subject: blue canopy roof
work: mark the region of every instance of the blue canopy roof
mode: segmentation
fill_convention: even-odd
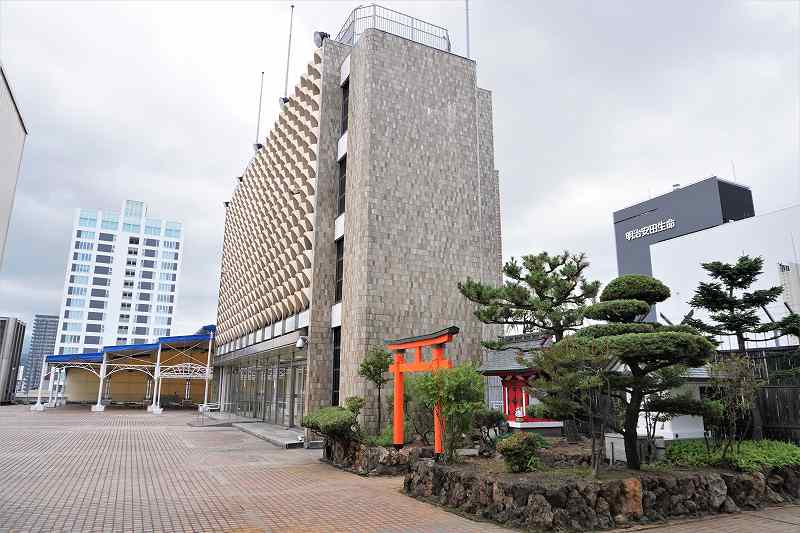
[[[103,348],[104,353],[136,352],[156,351],[159,347],[159,343],[148,343],[146,344],[133,344],[127,345],[105,346]]]
[[[93,353],[62,354],[46,355],[46,362],[50,363],[63,362],[73,362],[78,363],[95,362],[102,362],[103,356],[103,352],[97,352]]]

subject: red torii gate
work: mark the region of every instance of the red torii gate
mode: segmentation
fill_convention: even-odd
[[[451,326],[445,329],[425,335],[395,340],[388,340],[384,341],[388,349],[394,353],[395,361],[388,369],[394,374],[393,442],[396,449],[402,448],[404,444],[404,372],[433,371],[443,368],[452,368],[452,362],[444,357],[445,344],[452,341],[454,335],[458,334],[460,330],[455,326]],[[438,454],[443,453],[442,435],[443,423],[440,405],[435,405],[434,410],[434,451]],[[432,346],[432,359],[428,361],[423,360],[422,349],[427,346]],[[410,349],[415,349],[414,362],[405,362],[405,352]]]

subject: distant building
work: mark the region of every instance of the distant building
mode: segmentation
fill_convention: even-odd
[[[183,254],[183,232],[182,223],[149,216],[144,202],[126,200],[119,210],[76,209],[64,282],[63,300],[60,311],[56,350],[57,354],[90,353],[100,352],[102,346],[148,343],[171,334]]]
[[[45,356],[55,353],[55,349],[58,331],[59,317],[56,315],[49,315],[37,314],[34,318],[30,346],[26,359],[24,381],[25,383],[24,388],[28,390],[39,388],[41,368]]]
[[[448,30],[377,6],[357,8],[336,37],[322,40],[285,103],[272,130],[249,163],[227,205],[218,310],[215,369],[222,405],[240,414],[287,426],[299,425],[304,411],[342,402],[348,396],[366,396],[365,422],[375,423],[374,390],[358,374],[359,365],[371,345],[381,345],[384,339],[424,334],[455,325],[462,331],[446,349],[454,362],[482,359],[481,339],[497,337],[498,328],[484,325],[473,314],[474,306],[457,291],[457,283],[468,278],[499,285],[501,281],[499,178],[494,162],[491,92],[478,87],[476,61],[450,53]]]
[[[10,402],[14,400],[17,383],[18,371],[26,327],[26,323],[14,318],[0,317],[0,404]]]
[[[5,246],[14,202],[15,194],[27,131],[18,107],[15,100],[4,68],[0,64],[0,270],[2,270]]]
[[[796,313],[800,313],[800,264],[797,262],[790,262],[782,263],[778,262],[778,273],[780,284],[783,288],[782,298],[783,302],[787,305]]]

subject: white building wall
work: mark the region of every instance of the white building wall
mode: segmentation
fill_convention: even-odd
[[[13,98],[8,81],[1,66],[0,69],[0,270],[2,270],[5,246],[22,158],[24,144],[27,133],[24,125]]]
[[[147,216],[145,203],[126,200],[119,210],[78,209],[75,213],[65,273],[56,349],[57,353],[94,352],[104,346],[111,345],[154,342],[157,338],[171,334],[175,315],[183,252],[183,229],[181,223]]]

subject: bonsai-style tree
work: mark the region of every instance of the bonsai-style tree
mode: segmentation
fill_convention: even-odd
[[[717,261],[702,264],[703,269],[707,271],[713,281],[700,283],[689,303],[693,308],[705,310],[713,323],[691,317],[686,318],[684,322],[707,334],[715,336],[732,336],[736,338],[738,353],[746,353],[746,342],[764,342],[776,339],[789,334],[796,334],[800,318],[797,314],[791,314],[777,322],[762,323],[758,311],[766,309],[767,305],[774,303],[783,291],[783,287],[775,286],[761,290],[747,291],[763,272],[763,258],[742,255],[734,265]],[[750,403],[753,421],[753,438],[760,439],[762,435],[762,423],[758,403],[754,401]],[[755,338],[752,334],[767,334],[772,336],[766,338]]]
[[[614,362],[602,348],[585,342],[576,335],[562,340],[548,349],[537,352],[529,363],[540,372],[531,384],[531,392],[542,403],[529,406],[529,410],[536,416],[544,416],[560,420],[582,421],[588,427],[592,444],[592,474],[596,476],[604,454],[603,436],[606,426],[617,428],[615,423],[609,419],[610,413],[608,398],[609,379],[613,372]]]
[[[714,353],[714,345],[693,328],[685,325],[669,326],[642,322],[652,305],[667,299],[671,293],[663,283],[649,276],[637,275],[623,275],[610,282],[602,292],[599,302],[586,308],[583,316],[591,319],[608,321],[607,323],[589,326],[580,330],[570,341],[576,344],[576,350],[605,357],[615,362],[615,371],[606,377],[608,394],[623,416],[617,429],[624,437],[627,466],[638,470],[642,464],[639,455],[637,428],[644,401],[648,396],[676,388],[685,382],[685,369],[704,365]]]
[[[376,434],[380,434],[381,430],[382,414],[382,406],[381,393],[383,386],[389,381],[384,375],[387,373],[392,360],[392,356],[391,352],[384,348],[379,346],[372,346],[369,350],[367,355],[362,361],[359,368],[359,375],[375,385],[377,390],[377,430]]]
[[[582,325],[584,307],[587,301],[593,301],[598,293],[600,285],[597,281],[587,282],[584,275],[589,264],[584,253],[573,254],[566,251],[562,254],[552,256],[545,252],[523,256],[521,265],[513,258],[504,265],[503,272],[506,279],[504,286],[496,287],[470,279],[458,285],[460,292],[471,301],[479,305],[474,315],[481,321],[488,324],[498,324],[521,327],[524,333],[531,333],[554,337],[556,341],[561,340],[566,332],[575,330]]]
[[[717,261],[701,264],[713,281],[700,283],[689,303],[694,308],[708,311],[712,323],[694,318],[688,318],[683,321],[704,333],[716,336],[732,336],[736,338],[738,352],[746,352],[746,342],[766,342],[796,332],[800,319],[798,315],[793,313],[777,322],[762,323],[759,312],[776,301],[783,291],[783,287],[775,286],[761,290],[746,292],[763,272],[763,258],[745,255],[740,257],[734,265]],[[754,338],[752,334],[772,334],[767,338]]]

